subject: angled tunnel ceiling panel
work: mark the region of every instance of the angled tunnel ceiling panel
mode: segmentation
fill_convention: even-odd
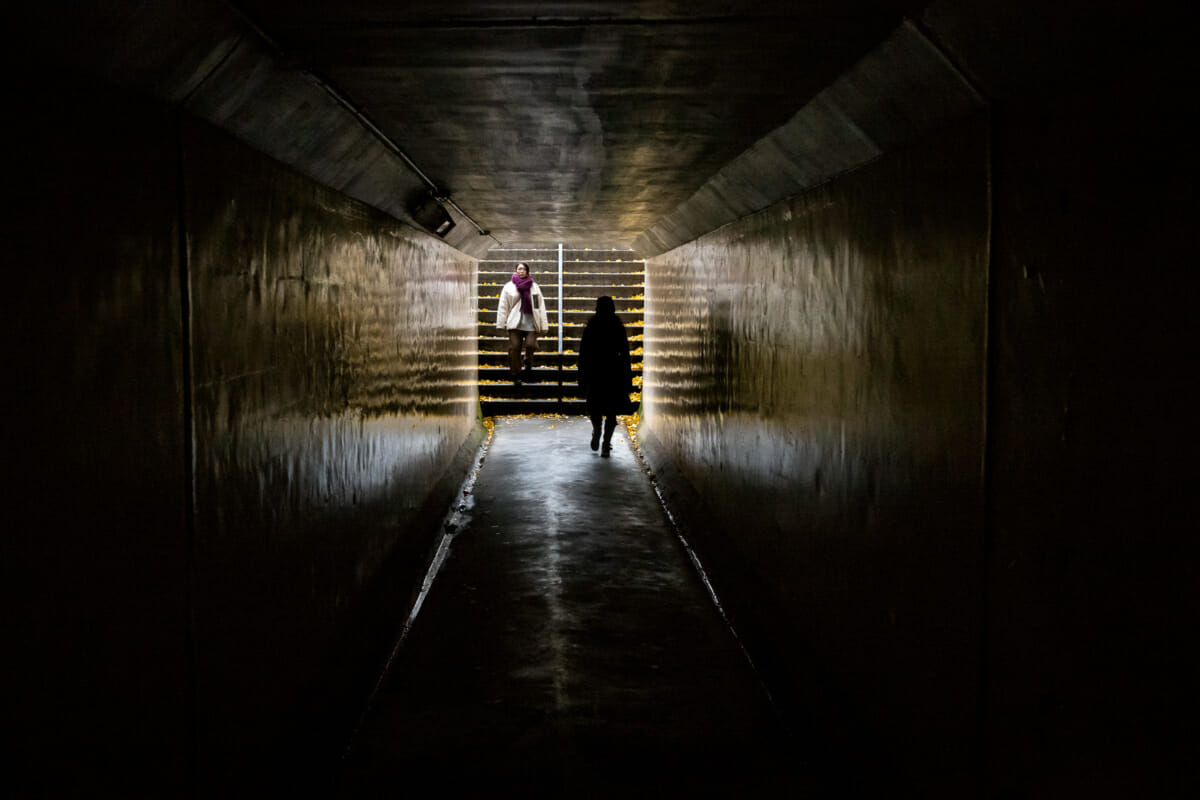
[[[909,22],[902,23],[884,42],[786,122],[720,169],[694,194],[635,240],[635,247],[646,256],[657,255],[705,233],[860,166],[934,128],[985,107],[985,102],[931,42]]]

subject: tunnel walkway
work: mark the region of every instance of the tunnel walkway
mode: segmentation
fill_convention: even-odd
[[[439,572],[380,683],[344,761],[340,797],[364,797],[383,791],[517,792],[527,796],[578,797],[682,796],[810,796],[811,766],[799,760],[751,666],[692,565],[622,427],[615,434],[611,459],[589,450],[590,423],[583,417],[500,417]]]

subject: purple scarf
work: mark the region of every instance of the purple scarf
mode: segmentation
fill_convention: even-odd
[[[512,281],[520,295],[522,313],[533,314],[533,309],[531,297],[531,288],[534,282],[532,277],[521,278],[516,272],[512,276]]]

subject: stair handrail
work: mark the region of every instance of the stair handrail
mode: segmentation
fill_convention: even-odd
[[[558,263],[558,336],[557,359],[557,374],[558,382],[557,401],[560,407],[564,400],[563,371],[564,330],[563,265],[563,243],[559,242],[557,247]]]
[[[558,353],[561,359],[563,352],[563,330],[564,320],[563,297],[563,244],[560,242],[557,249],[558,257]]]

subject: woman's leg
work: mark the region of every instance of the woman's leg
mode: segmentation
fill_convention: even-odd
[[[513,380],[518,380],[521,367],[521,345],[524,334],[522,331],[514,330],[508,330],[509,338],[509,349],[508,347],[510,372]]]
[[[592,425],[592,434],[590,442],[590,448],[594,451],[598,450],[601,436],[601,424],[602,416],[599,414],[592,414],[590,418]]]
[[[533,360],[534,354],[537,350],[537,335],[535,331],[526,332],[525,339],[525,346],[526,358],[525,369],[531,373],[533,369]]]

